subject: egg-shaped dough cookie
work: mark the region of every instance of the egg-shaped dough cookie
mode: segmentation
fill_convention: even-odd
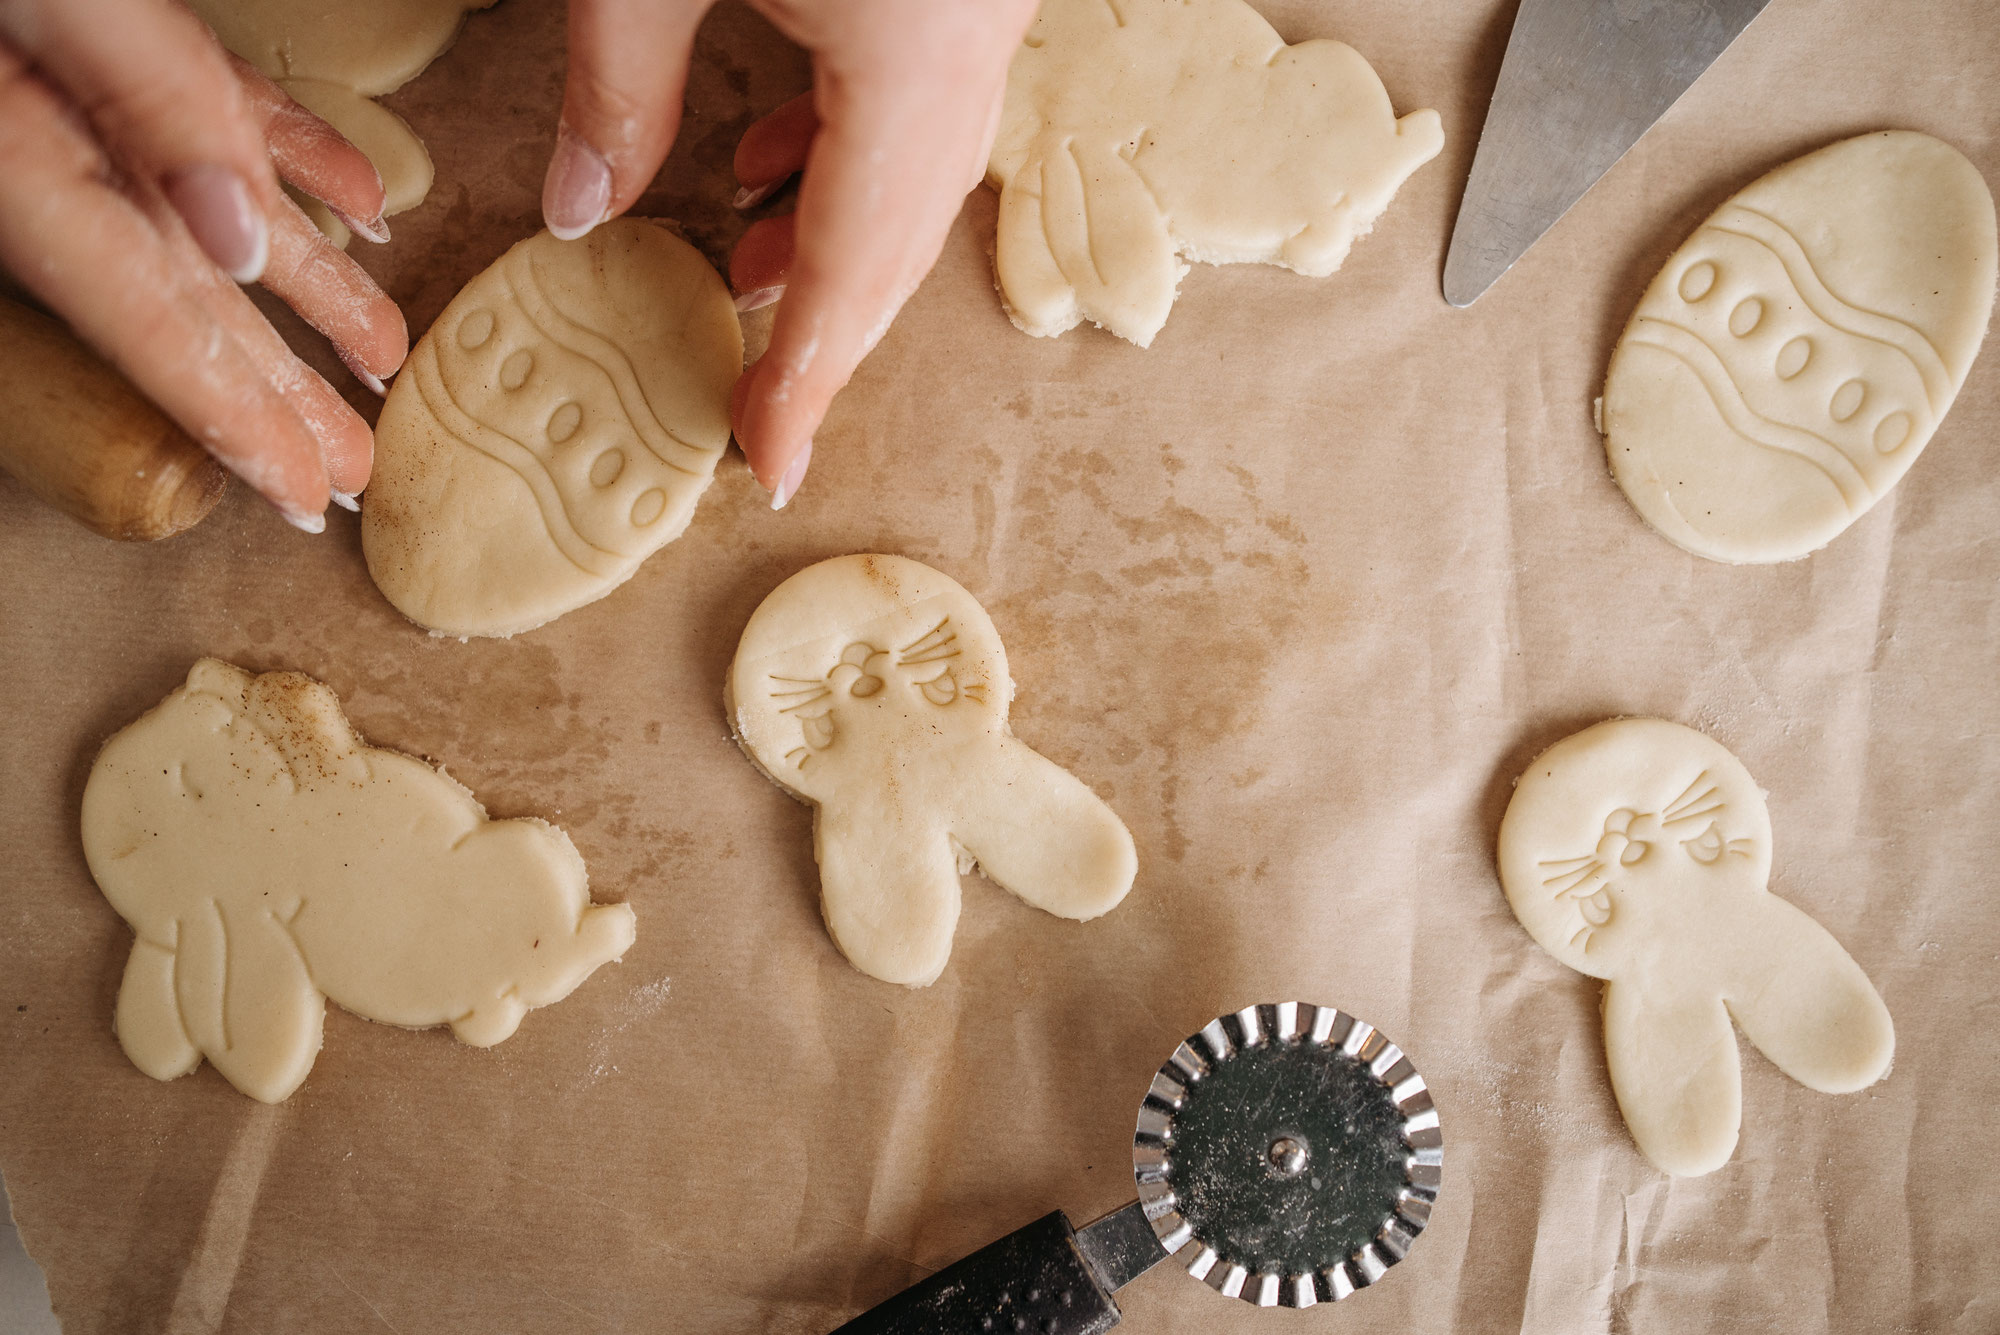
[[[1085,783],[1015,738],[1007,725],[1012,686],[1002,645],[993,623],[970,593],[941,572],[906,558],[868,553],[825,560],[790,577],[764,600],[744,630],[724,691],[731,724],[746,753],[785,789],[813,805],[824,917],[836,944],[858,969],[884,980],[918,987],[934,981],[947,962],[960,905],[959,872],[975,863],[997,884],[1051,914],[1079,920],[1097,917],[1121,902],[1136,875],[1135,845],[1120,819]]]
[[[1976,168],[1952,147],[1914,132],[1881,132],[1839,142],[1776,169],[1729,199],[1675,252],[1645,292],[1613,354],[1602,403],[1602,427],[1613,477],[1647,522],[1676,544],[1697,555],[1729,563],[1768,563],[1806,556],[1837,536],[1899,482],[1949,409],[1982,342],[1995,295],[1996,228],[1993,198]]]
[[[567,243],[544,232],[517,245],[462,290],[415,347],[387,400],[376,430],[376,464],[363,511],[364,551],[375,583],[404,615],[440,634],[509,637],[602,597],[629,577],[645,558],[683,532],[729,438],[728,397],[742,366],[742,336],[724,282],[691,246],[655,224],[626,218]]]

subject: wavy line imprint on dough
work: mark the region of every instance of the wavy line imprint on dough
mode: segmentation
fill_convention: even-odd
[[[627,418],[645,446],[664,465],[698,480],[707,476],[722,448],[708,450],[680,439],[657,417],[627,354],[612,339],[571,319],[546,298],[535,274],[531,257],[526,251],[514,251],[506,259],[507,286],[526,318],[547,341],[591,363],[607,377]],[[683,462],[673,456],[682,452],[693,461]]]
[[[1848,302],[1833,291],[1816,269],[1798,238],[1778,220],[1737,203],[1720,209],[1707,229],[1752,240],[1778,258],[1798,295],[1812,312],[1828,325],[1850,335],[1892,348],[1907,359],[1923,385],[1932,415],[1939,413],[1940,400],[1949,397],[1950,375],[1939,352],[1923,330],[1895,318]]]
[[[1749,406],[1722,359],[1693,330],[1656,316],[1640,316],[1634,325],[1664,331],[1652,339],[1635,333],[1631,339],[1636,345],[1651,348],[1682,362],[1697,379],[1728,426],[1746,442],[1807,461],[1827,476],[1852,514],[1860,514],[1873,496],[1866,480],[1845,453],[1831,441],[1812,432],[1764,418]]]
[[[414,372],[416,388],[422,401],[451,438],[509,468],[527,485],[535,500],[551,541],[562,555],[584,573],[597,578],[614,578],[628,559],[598,547],[582,535],[570,517],[554,479],[537,455],[522,442],[480,422],[460,405],[444,383],[434,356],[412,356],[409,372]]]

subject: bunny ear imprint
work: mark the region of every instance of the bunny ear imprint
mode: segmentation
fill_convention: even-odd
[[[782,787],[818,809],[815,840],[826,920],[837,945],[859,969],[885,980],[920,986],[933,980],[946,962],[959,905],[958,865],[976,859],[1001,886],[1051,913],[1082,920],[1107,912],[1129,890],[1136,864],[1129,833],[1090,788],[1013,737],[1006,726],[1011,686],[1003,647],[989,617],[967,591],[936,570],[898,556],[855,555],[822,562],[787,579],[753,614],[739,643],[725,691],[731,725],[746,754]]]

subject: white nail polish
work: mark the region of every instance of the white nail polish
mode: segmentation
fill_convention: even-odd
[[[326,526],[324,514],[302,515],[286,511],[280,511],[287,521],[300,530],[309,534],[319,534],[324,532]]]
[[[812,445],[809,441],[788,466],[773,493],[771,507],[773,511],[782,510],[795,496],[809,465],[812,453]]]
[[[735,209],[743,210],[751,208],[762,202],[778,190],[783,183],[783,178],[757,187],[746,186],[739,189],[732,202]]]
[[[386,244],[391,238],[390,229],[384,218],[380,215],[370,222],[362,222],[329,205],[325,205],[330,214],[354,233],[375,244]]]
[[[782,298],[786,289],[784,284],[750,290],[734,298],[734,305],[739,314],[751,312],[773,304]]]
[[[355,496],[337,489],[330,488],[330,496],[333,503],[350,512],[358,513],[361,509]]]

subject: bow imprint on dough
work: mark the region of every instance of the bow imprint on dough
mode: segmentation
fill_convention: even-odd
[[[564,833],[536,819],[490,820],[467,790],[415,757],[366,745],[353,732],[330,689],[297,673],[252,673],[208,658],[195,663],[184,686],[108,742],[93,766],[83,800],[82,831],[89,866],[103,893],[136,933],[117,1004],[116,1031],[127,1055],[146,1073],[164,1081],[193,1071],[205,1057],[238,1089],[268,1103],[283,1100],[305,1079],[320,1048],[326,998],[365,1018],[412,1029],[447,1024],[467,1044],[486,1047],[512,1036],[527,1010],[562,999],[600,965],[620,957],[634,938],[631,908],[590,904],[583,863]]]
[[[1014,60],[987,177],[1000,191],[995,264],[1009,314],[1022,329],[1037,336],[1056,335],[1086,319],[1144,347],[1163,325],[1187,268],[1181,257],[1207,263],[1264,262],[1320,277],[1337,270],[1355,239],[1367,233],[1407,176],[1439,151],[1444,138],[1437,112],[1424,109],[1397,119],[1380,80],[1360,54],[1338,41],[1316,40],[1290,46],[1243,0],[1047,0]]]
[[[1732,1022],[1785,1073],[1816,1091],[1839,1093],[1863,1088],[1884,1075],[1893,1053],[1893,1028],[1887,1009],[1857,964],[1817,922],[1768,890],[1772,843],[1765,797],[1735,756],[1699,732],[1657,719],[1618,719],[1575,734],[1543,753],[1521,778],[1500,829],[1500,873],[1511,907],[1538,944],[1565,964],[1604,981],[1603,1016],[1609,1073],[1622,1114],[1646,1158],[1669,1173],[1698,1176],[1726,1163],[1736,1144],[1741,1108],[1740,1062]]]
[[[1086,920],[1110,910],[1130,888],[1137,865],[1131,838],[1117,817],[1085,784],[1014,737],[1007,727],[1008,678],[1004,651],[990,620],[967,592],[938,572],[903,558],[871,555],[835,558],[794,575],[768,597],[745,629],[729,679],[730,719],[746,752],[783,787],[816,807],[815,833],[824,915],[836,944],[859,969],[881,979],[916,986],[932,982],[947,962],[960,905],[959,873],[976,863],[989,878],[1028,902],[1060,916]]]

